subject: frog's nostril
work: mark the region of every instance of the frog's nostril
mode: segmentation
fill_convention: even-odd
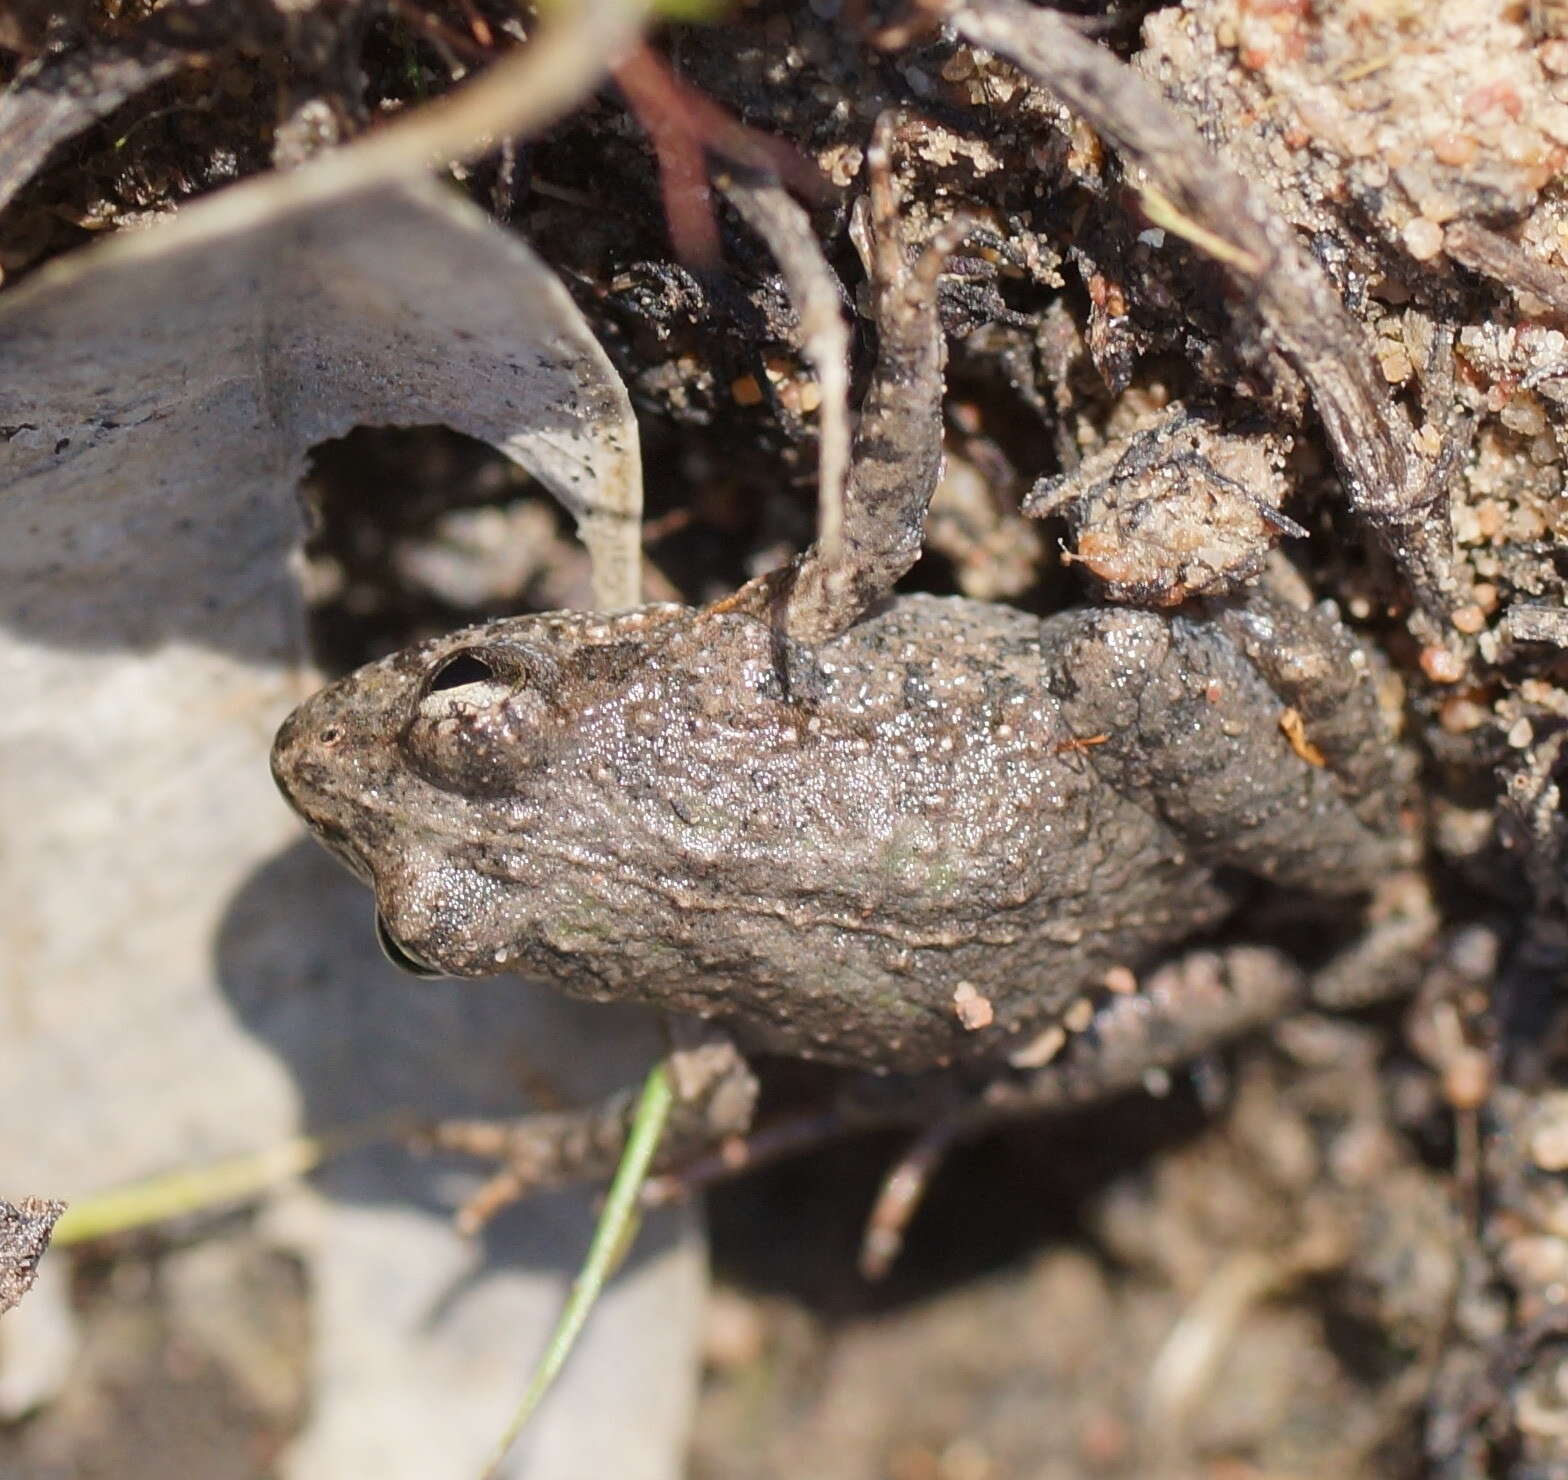
[[[272,746],[271,761],[273,773],[280,787],[292,800],[312,769],[312,758],[340,743],[343,738],[342,727],[334,723],[315,729],[304,710],[295,710],[279,727]]]
[[[306,758],[311,752],[337,748],[347,740],[347,731],[339,721],[330,719],[322,722],[323,716],[311,713],[312,706],[307,704],[291,713],[281,724],[274,739],[273,754],[275,762],[284,763]]]

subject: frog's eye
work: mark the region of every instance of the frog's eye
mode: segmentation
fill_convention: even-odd
[[[440,660],[425,678],[420,695],[420,707],[434,715],[484,708],[503,703],[517,690],[528,686],[529,672],[520,655],[499,647],[469,647],[455,650]]]
[[[495,645],[458,648],[439,659],[425,676],[417,697],[416,718],[438,723],[452,719],[476,724],[485,716],[498,717],[518,702],[528,706],[533,685],[532,665],[511,648]]]
[[[376,915],[376,937],[383,954],[393,965],[414,976],[430,979],[443,977],[447,974],[437,970],[421,960],[398,941],[392,934],[382,914],[378,911]]]
[[[477,650],[465,649],[450,655],[434,670],[427,681],[426,693],[435,693],[478,684],[494,683],[498,677],[494,664]]]
[[[403,753],[415,771],[445,791],[472,797],[501,796],[516,785],[520,772],[536,765],[554,716],[550,696],[559,685],[550,658],[516,642],[498,641],[456,647],[433,658],[424,674],[402,738]]]

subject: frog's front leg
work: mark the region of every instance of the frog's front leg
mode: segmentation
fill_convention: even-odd
[[[1289,643],[1310,638],[1316,618],[1262,593],[1227,612],[1178,616],[1117,607],[1062,612],[1041,626],[1047,682],[1083,762],[1123,796],[1143,801],[1199,860],[1214,867],[1235,867],[1271,881],[1328,894],[1359,893],[1411,860],[1411,845],[1398,831],[1389,748],[1365,674],[1345,682],[1352,649],[1331,649],[1324,667],[1286,660]],[[1294,678],[1283,696],[1261,669],[1271,663],[1275,680]],[[1338,705],[1319,699],[1338,687]]]
[[[942,266],[970,226],[954,220],[910,263],[901,234],[888,154],[893,128],[887,115],[880,119],[867,154],[870,198],[859,242],[869,278],[879,350],[854,439],[841,525],[837,538],[821,538],[788,568],[765,577],[722,605],[741,604],[765,594],[774,621],[793,639],[820,642],[845,631],[883,599],[921,554],[927,510],[941,474],[945,344],[937,308],[937,280]]]
[[[1380,939],[1397,949],[1402,970],[1420,960],[1405,915],[1387,937],[1378,933],[1332,959],[1310,978],[1278,950],[1250,945],[1195,950],[1159,966],[1131,991],[1108,994],[1085,1023],[1069,1034],[1064,1028],[1038,1049],[1049,1061],[1005,1067],[960,1066],[922,1075],[847,1075],[824,1104],[751,1132],[758,1085],[745,1060],[729,1039],[712,1033],[666,1060],[678,1097],[643,1198],[656,1204],[679,1199],[743,1170],[814,1149],[845,1134],[905,1126],[917,1134],[911,1152],[892,1168],[867,1227],[861,1267],[872,1278],[886,1272],[935,1166],[949,1147],[1021,1118],[1092,1106],[1149,1083],[1150,1075],[1176,1067],[1323,998],[1368,1000],[1368,974],[1384,979],[1391,961]],[[441,1122],[420,1138],[422,1145],[501,1164],[502,1168],[459,1213],[460,1226],[472,1232],[511,1202],[551,1186],[609,1180],[625,1147],[638,1094],[627,1089],[596,1105],[570,1111],[533,1114],[511,1122]]]
[[[512,1202],[547,1188],[610,1180],[624,1152],[641,1092],[631,1087],[590,1106],[567,1110],[532,1113],[513,1120],[444,1120],[429,1127],[415,1138],[419,1149],[451,1152],[496,1164],[501,1167],[462,1208],[457,1219],[462,1231],[474,1232]],[[757,1100],[758,1084],[744,1057],[728,1036],[702,1026],[663,1060],[675,1095],[656,1161],[657,1166],[680,1166],[749,1131]]]

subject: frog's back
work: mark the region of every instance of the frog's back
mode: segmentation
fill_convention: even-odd
[[[684,972],[692,987],[684,1007],[748,1024],[777,1048],[876,1066],[914,1068],[1018,1046],[1115,965],[1138,964],[1151,948],[1217,917],[1224,906],[1205,873],[1186,860],[1153,814],[1102,785],[1083,748],[1092,738],[1070,734],[1041,676],[1040,622],[1023,612],[960,599],[914,596],[898,600],[836,640],[784,654],[786,701],[760,718],[751,708],[763,684],[742,678],[722,727],[702,731],[680,749],[679,772],[653,784],[645,818],[667,880],[679,878],[683,905],[646,940],[647,950],[667,951],[670,931],[686,942],[666,973]]]

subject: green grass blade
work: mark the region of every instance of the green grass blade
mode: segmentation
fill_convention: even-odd
[[[57,1249],[130,1232],[178,1217],[253,1200],[270,1189],[312,1171],[330,1157],[407,1133],[413,1126],[413,1117],[399,1112],[312,1136],[301,1136],[258,1152],[151,1178],[77,1200],[57,1224],[51,1246]]]
[[[630,1134],[587,1253],[547,1347],[512,1418],[483,1473],[484,1480],[495,1480],[507,1453],[558,1376],[603,1287],[627,1247],[630,1231],[638,1215],[638,1197],[668,1120],[674,1096],[665,1065],[661,1062],[650,1071],[639,1099]]]

